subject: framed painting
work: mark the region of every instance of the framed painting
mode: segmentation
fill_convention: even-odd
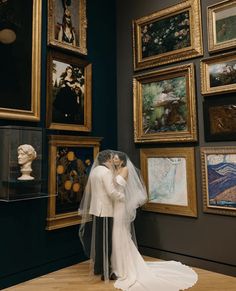
[[[226,49],[230,49],[236,46],[236,32],[234,28],[236,25],[236,0],[227,0],[208,7],[208,47],[210,52],[220,51]]]
[[[86,5],[86,0],[48,0],[48,44],[54,46],[82,54],[87,56],[87,47],[86,43],[87,35],[87,28]]]
[[[156,12],[152,14],[133,21],[133,46],[134,66],[134,70],[138,70],[175,62],[203,55],[201,25],[200,0],[186,0],[167,8]]]
[[[80,223],[81,218],[78,214],[78,210],[83,194],[90,170],[94,160],[99,151],[101,138],[95,137],[63,136],[55,135],[49,135],[49,171],[48,188],[49,194],[47,223],[46,230],[52,230],[78,224]]]
[[[2,56],[0,62],[0,85],[1,89],[0,108],[0,118],[31,121],[40,121],[40,95],[41,73],[41,26],[42,4],[42,0],[27,0],[23,4],[16,0],[0,1],[0,17],[1,21],[0,34],[0,55]]]
[[[133,82],[134,108],[134,134],[135,142],[139,142],[143,143],[148,142],[181,142],[185,141],[190,142],[197,140],[195,93],[194,69],[193,64],[187,64],[162,70],[154,71],[150,73],[143,73],[134,77]]]
[[[217,95],[217,99],[210,98],[204,101],[204,117],[205,133],[205,137],[206,141],[219,141],[236,140],[236,97],[231,98],[223,96],[222,95],[219,99]]]
[[[147,186],[148,196],[148,202],[143,207],[143,209],[148,211],[179,215],[197,217],[196,193],[195,166],[194,148],[190,147],[186,147],[184,148],[155,148],[141,149],[140,153],[141,161],[141,171]]]
[[[235,174],[236,170],[236,147],[216,147],[212,148],[201,148],[202,173],[203,191],[203,206],[205,212],[221,214],[226,215],[236,215],[236,178]]]
[[[202,95],[212,95],[222,93],[236,92],[236,51],[228,53],[217,56],[211,57],[207,59],[201,60],[201,91]]]
[[[48,55],[47,100],[47,127],[51,129],[82,131],[88,132],[91,131],[91,83],[92,65],[85,61],[73,56],[69,56],[59,52],[51,51]]]

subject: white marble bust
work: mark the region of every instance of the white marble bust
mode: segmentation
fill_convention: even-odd
[[[33,160],[36,159],[37,155],[36,151],[35,150],[31,145],[27,144],[22,144],[24,145],[20,145],[17,149],[18,155],[18,163],[21,167],[20,172],[21,170],[21,176],[16,179],[21,180],[32,180],[35,178],[31,176],[32,169],[31,166]]]

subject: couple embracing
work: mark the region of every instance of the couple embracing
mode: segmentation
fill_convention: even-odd
[[[178,262],[173,261],[169,262],[145,262],[139,252],[136,243],[133,222],[136,216],[136,209],[145,203],[147,199],[147,194],[146,189],[138,170],[132,163],[125,153],[111,150],[106,150],[99,153],[93,164],[81,203],[80,208],[80,213],[82,216],[82,221],[79,233],[81,241],[85,251],[90,258],[91,266],[91,270],[94,275],[100,275],[102,280],[115,280],[114,286],[119,289],[133,291],[155,290],[166,291],[175,291],[190,287],[197,281],[197,274],[190,268]]]

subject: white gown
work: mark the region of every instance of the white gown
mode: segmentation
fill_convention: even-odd
[[[139,252],[131,237],[131,233],[129,227],[126,223],[125,217],[125,202],[116,201],[114,204],[114,215],[112,241],[112,254],[111,259],[113,272],[118,276],[118,280],[116,280],[114,286],[118,289],[132,291],[174,291],[187,289],[195,284],[197,280],[197,274],[190,268],[176,261],[158,262],[145,262]],[[121,191],[125,192],[126,181],[122,176],[118,175],[116,178],[117,188]]]

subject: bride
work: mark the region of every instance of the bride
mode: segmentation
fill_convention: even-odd
[[[135,233],[133,223],[136,216],[136,209],[145,203],[147,199],[146,189],[138,171],[124,152],[113,151],[114,175],[114,184],[118,192],[123,192],[125,196],[125,200],[114,200],[112,238],[112,245],[111,264],[112,272],[116,274],[117,278],[113,287],[126,291],[176,291],[186,289],[194,285],[197,280],[197,274],[190,268],[178,262],[173,261],[161,262],[145,262],[138,250],[135,238]],[[91,253],[93,253],[93,247],[91,247]],[[104,250],[104,255],[107,256],[105,249]]]

